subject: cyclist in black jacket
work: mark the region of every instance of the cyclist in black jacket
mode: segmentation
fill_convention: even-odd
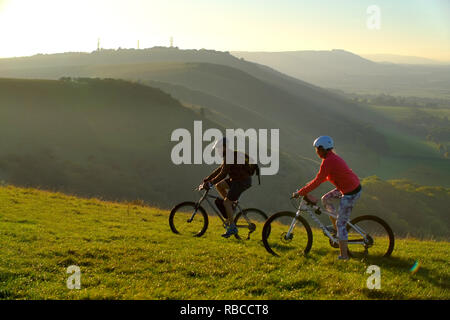
[[[207,177],[203,180],[203,186],[209,188],[214,185],[224,200],[216,200],[216,205],[225,218],[228,226],[226,233],[221,236],[227,238],[239,232],[233,220],[233,202],[237,201],[244,191],[251,187],[252,183],[251,175],[252,176],[251,170],[248,164],[249,162],[248,155],[227,148],[227,139],[224,138],[215,142],[214,149],[220,154],[221,154],[224,160],[223,164],[213,171],[212,174]],[[232,163],[227,163],[226,158],[227,152],[234,152],[234,158]]]

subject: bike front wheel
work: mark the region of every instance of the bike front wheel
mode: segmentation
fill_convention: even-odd
[[[261,231],[267,218],[267,214],[260,210],[255,208],[248,208],[243,210],[237,214],[234,221],[237,227],[245,232],[248,231],[247,239],[250,239],[252,234],[259,234],[259,231]]]
[[[370,215],[357,217],[347,224],[348,240],[348,247],[350,254],[356,258],[364,257],[368,255],[373,256],[379,256],[388,257],[392,254],[394,247],[394,233],[388,224],[379,217]]]
[[[173,233],[179,234],[198,237],[202,236],[206,231],[208,227],[208,217],[206,211],[200,206],[193,202],[183,202],[174,207],[171,211],[169,217],[169,224],[171,229]]]
[[[310,250],[312,246],[313,237],[311,229],[307,221],[303,217],[299,216],[292,212],[279,212],[268,218],[264,225],[262,232],[262,237],[264,246],[268,252],[275,256],[281,256],[299,253],[299,252],[306,255]],[[295,224],[294,228],[289,232],[292,222],[296,223]]]

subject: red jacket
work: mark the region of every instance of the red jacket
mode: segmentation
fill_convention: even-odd
[[[315,178],[304,187],[298,191],[299,196],[303,196],[315,189],[322,183],[328,180],[331,183],[343,194],[348,193],[356,189],[360,183],[358,176],[349,168],[343,159],[333,152],[331,150],[322,161],[319,171]]]

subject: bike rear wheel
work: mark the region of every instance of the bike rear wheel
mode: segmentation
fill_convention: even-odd
[[[243,210],[237,214],[234,221],[239,230],[248,231],[247,240],[251,237],[252,234],[259,234],[259,230],[262,230],[265,222],[268,219],[267,214],[260,210],[255,208],[248,208]]]
[[[208,217],[205,210],[200,206],[193,202],[183,202],[174,207],[171,211],[169,217],[169,224],[171,229],[173,233],[179,234],[198,237],[202,236],[206,231],[208,227]]]
[[[348,240],[348,247],[351,255],[356,258],[361,258],[369,255],[371,256],[388,257],[392,254],[394,247],[394,235],[392,230],[386,222],[377,216],[366,215],[364,216],[357,217],[349,222],[355,226],[354,228],[347,224]],[[359,231],[363,231],[364,237],[358,232]],[[357,242],[364,242],[364,244],[360,244]]]
[[[293,212],[279,212],[268,218],[264,225],[262,232],[262,237],[264,246],[268,252],[275,256],[282,256],[299,253],[308,254],[312,246],[313,237],[311,229],[307,221],[302,217],[297,215]],[[293,219],[296,219],[296,223],[294,228],[288,236],[288,232]]]

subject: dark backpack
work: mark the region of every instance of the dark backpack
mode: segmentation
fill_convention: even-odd
[[[246,153],[245,156],[245,166],[247,170],[251,177],[252,176],[256,174],[258,177],[258,181],[259,185],[261,184],[260,179],[260,169],[258,164],[253,164],[249,163],[249,157]]]

